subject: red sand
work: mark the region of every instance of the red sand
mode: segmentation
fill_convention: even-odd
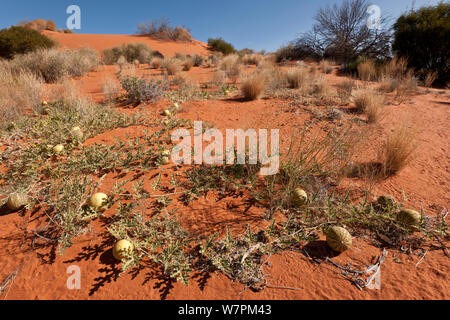
[[[207,44],[196,40],[189,42],[177,42],[162,40],[158,40],[152,39],[146,36],[134,35],[105,35],[83,34],[66,34],[49,31],[42,31],[45,35],[49,36],[61,44],[61,46],[73,49],[84,47],[90,47],[100,52],[105,49],[130,43],[142,43],[146,44],[154,50],[160,52],[165,56],[173,56],[177,53],[186,54],[194,54],[205,55],[208,53]]]
[[[314,264],[305,253],[287,252],[270,257],[264,270],[270,285],[297,288],[298,290],[269,288],[257,293],[245,289],[242,285],[233,283],[223,274],[215,273],[206,278],[203,274],[194,274],[188,287],[163,277],[157,268],[147,267],[134,278],[129,273],[119,276],[120,264],[115,262],[111,255],[110,246],[102,244],[104,228],[99,221],[94,222],[92,232],[77,239],[64,256],[56,255],[52,261],[47,261],[48,250],[27,251],[22,243],[22,232],[17,229],[23,222],[23,218],[15,214],[0,216],[0,232],[1,260],[0,281],[21,265],[20,271],[9,289],[0,298],[15,299],[288,299],[450,299],[449,260],[441,250],[431,251],[421,260],[417,255],[409,255],[392,250],[381,268],[381,290],[358,289],[340,275],[335,267],[326,263]],[[386,134],[400,121],[410,121],[418,131],[419,146],[411,164],[394,177],[373,187],[372,192],[379,194],[388,194],[418,210],[423,207],[425,214],[433,215],[450,206],[448,181],[450,177],[449,164],[449,91],[444,94],[431,93],[412,96],[405,103],[398,106],[386,106],[387,115],[375,129],[376,134],[361,151],[361,161],[370,160]],[[301,128],[310,115],[306,113],[295,114],[286,112],[288,101],[274,99],[244,102],[232,98],[220,100],[186,102],[180,117],[212,123],[218,128],[277,128],[286,134]],[[175,201],[171,206],[179,208],[177,219],[193,233],[221,231],[229,224],[234,231],[244,231],[248,223],[253,223],[261,212],[257,207],[246,211],[246,206],[237,199],[227,198],[217,202],[213,194],[192,203],[191,207],[184,207]],[[51,34],[67,47],[90,45],[97,50],[141,38],[131,36],[73,35]],[[372,264],[381,251],[361,239],[354,238],[354,248],[332,260],[338,263],[365,266]],[[102,98],[100,82],[106,73],[113,74],[113,67],[102,68],[97,72],[91,73],[79,81],[84,92],[99,102]],[[89,140],[85,144],[113,142],[114,137],[139,136],[138,128],[114,129]],[[81,290],[67,290],[66,283],[68,276],[66,269],[73,264],[81,268]],[[180,51],[185,44],[166,43],[145,39],[155,49],[169,55]],[[212,75],[211,69],[193,68],[187,75],[201,82]],[[310,256],[325,250],[326,246],[320,241],[304,248]],[[342,185],[353,190],[361,190],[364,183],[355,179],[347,179]],[[137,110],[159,111],[167,107],[167,102],[163,101],[155,105],[139,106]],[[102,185],[103,191],[108,192],[117,178],[115,174],[109,174]],[[25,214],[30,224],[39,225],[39,215]],[[205,47],[196,44],[186,48],[185,53],[193,53]],[[335,75],[328,75],[329,82],[340,81]],[[149,178],[156,172],[148,172],[145,176]],[[109,209],[106,215],[113,214]]]

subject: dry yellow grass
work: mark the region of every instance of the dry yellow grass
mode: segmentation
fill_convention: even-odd
[[[166,60],[165,58],[162,64],[162,67],[166,70],[168,75],[176,75],[181,69],[180,61],[178,59],[172,58],[167,58]]]
[[[353,100],[355,104],[356,109],[360,112],[366,114],[368,123],[372,123],[378,121],[382,114],[383,110],[383,97],[379,95],[374,91],[370,89],[361,89],[355,92]]]
[[[249,75],[248,77],[243,80],[241,90],[243,95],[245,99],[251,100],[255,100],[259,99],[263,92],[265,88],[265,79],[264,75],[257,73],[255,74]]]
[[[287,71],[286,74],[286,79],[288,84],[290,88],[299,88],[303,86],[307,80],[308,72],[305,68],[297,67],[296,68],[292,68]]]
[[[383,166],[383,173],[385,177],[388,177],[396,174],[407,165],[413,153],[417,148],[415,131],[411,128],[404,124],[401,124],[390,133],[387,138],[380,151],[379,156],[381,162]]]
[[[120,87],[119,83],[111,77],[105,77],[102,81],[102,91],[107,102],[114,101],[119,95],[121,90]]]
[[[189,58],[186,58],[182,64],[183,66],[183,71],[190,71],[192,68],[194,64],[193,60]]]
[[[370,81],[375,80],[377,75],[377,71],[375,66],[373,62],[371,60],[360,63],[357,68],[360,79],[364,81]]]
[[[163,61],[161,58],[153,58],[151,62],[151,66],[156,69],[157,69],[161,68]]]

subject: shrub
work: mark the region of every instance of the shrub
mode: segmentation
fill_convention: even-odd
[[[0,62],[0,127],[6,122],[15,120],[19,117],[24,114],[24,112],[31,109],[36,112],[41,112],[42,107],[41,102],[41,94],[43,87],[43,80],[29,71],[22,70],[17,73],[11,70],[8,64]]]
[[[261,62],[263,57],[261,56],[263,55],[252,53],[254,54],[247,54],[242,57],[242,62],[247,65],[253,65],[258,66]]]
[[[221,62],[219,64],[219,69],[226,72],[227,77],[231,79],[233,83],[236,83],[238,78],[239,78],[241,70],[241,62],[239,56],[236,54],[232,54],[223,58]]]
[[[67,76],[82,76],[86,73],[95,69],[99,62],[97,54],[93,49],[83,48],[82,49],[72,50],[56,50],[58,49],[41,50],[23,55],[19,55],[11,62],[16,70],[23,68],[32,72],[36,75],[43,78],[48,83],[55,83]]]
[[[347,79],[341,83],[337,84],[337,93],[342,103],[347,104],[349,101],[352,94],[352,92],[355,86],[355,81],[351,79]]]
[[[382,107],[383,101],[381,96],[380,96],[374,91],[370,89],[361,89],[355,93],[354,97],[354,101],[356,109],[360,112],[366,114],[369,123],[377,121],[381,115],[382,111]]]
[[[0,57],[11,59],[17,54],[23,54],[34,51],[41,48],[51,48],[55,46],[55,44],[52,40],[36,31],[23,27],[11,27],[8,29],[4,29],[0,31]]]
[[[371,81],[376,79],[377,71],[374,63],[370,60],[360,63],[357,67],[358,74],[361,80],[366,81]]]
[[[138,34],[143,35],[150,36],[156,39],[161,39],[177,41],[192,41],[192,37],[188,29],[183,27],[176,26],[171,28],[169,20],[165,18],[162,18],[158,20],[152,20],[148,22],[138,24]]]
[[[446,85],[450,80],[450,52],[449,48],[450,30],[450,22],[449,18],[450,12],[450,3],[445,3],[441,2],[435,6],[423,7],[415,11],[411,11],[400,16],[394,25],[394,39],[392,47],[395,53],[400,57],[408,58],[408,66],[418,71],[425,70],[421,73],[432,72],[436,72],[438,75],[436,81],[442,85]],[[426,47],[426,51],[421,49]]]
[[[176,75],[181,70],[181,66],[179,60],[174,58],[163,59],[162,67],[166,70],[168,75]]]
[[[328,74],[332,73],[333,69],[330,64],[327,60],[322,60],[319,65],[319,66],[323,73]]]
[[[193,61],[193,65],[196,67],[198,67],[202,65],[204,60],[205,59],[201,56],[196,54],[195,56],[194,54]]]
[[[105,97],[106,101],[110,102],[111,101],[112,101],[118,97],[120,93],[120,88],[117,82],[113,78],[109,77],[102,80],[102,91]]]
[[[414,131],[404,124],[403,124],[395,128],[387,137],[386,141],[383,145],[379,155],[381,161],[383,165],[383,170],[386,177],[394,175],[407,165],[412,155],[416,148],[415,135]]]
[[[132,77],[128,77],[120,80],[120,82],[122,87],[127,93],[128,98],[132,101],[136,103],[144,103],[150,101],[154,103],[158,102],[163,96],[167,85],[164,81],[156,80],[153,79],[149,81],[143,78]]]
[[[57,28],[55,22],[51,20],[48,20],[47,23],[46,30],[52,31],[55,32],[57,31]]]
[[[185,71],[190,71],[194,64],[192,59],[188,58],[183,62],[183,70]]]
[[[103,50],[103,62],[107,65],[111,65],[117,63],[121,56],[125,57],[128,63],[134,63],[135,60],[137,60],[142,64],[149,64],[152,58],[155,54],[150,47],[145,44],[139,43],[132,44],[128,44],[120,46],[107,49]]]
[[[257,73],[249,76],[245,79],[243,80],[241,90],[243,95],[245,99],[252,100],[257,100],[262,94],[265,88],[265,77],[261,74]]]
[[[156,69],[157,69],[161,68],[163,61],[161,58],[153,58],[151,62],[151,66]]]
[[[208,39],[208,45],[210,49],[210,50],[220,52],[224,54],[224,55],[228,55],[236,52],[236,50],[233,45],[225,41],[221,38],[212,38]]]
[[[292,68],[287,71],[286,75],[286,79],[288,84],[290,88],[294,88],[296,89],[301,87],[306,82],[308,73],[306,69],[299,67],[295,67],[297,68]]]

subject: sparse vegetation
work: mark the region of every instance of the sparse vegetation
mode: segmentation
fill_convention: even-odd
[[[117,47],[110,48],[103,51],[102,60],[106,65],[112,65],[118,62],[120,57],[124,57],[128,63],[134,63],[135,60],[142,64],[150,64],[155,54],[151,48],[144,44],[140,43],[134,44],[128,44]]]
[[[174,27],[170,26],[170,22],[167,18],[162,18],[158,20],[152,20],[148,22],[138,24],[138,34],[143,35],[149,36],[156,39],[160,39],[176,41],[192,41],[192,37],[189,30],[187,28],[178,26]]]

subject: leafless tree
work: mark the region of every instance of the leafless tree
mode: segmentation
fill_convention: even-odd
[[[294,42],[295,47],[306,55],[309,55],[314,58],[331,57],[339,62],[346,63],[351,61],[360,56],[375,58],[383,58],[390,55],[391,35],[391,30],[387,25],[388,17],[380,17],[379,28],[368,29],[367,22],[369,17],[367,10],[369,6],[367,0],[346,0],[339,5],[328,6],[320,9],[315,18],[316,22],[311,31],[304,34]]]

